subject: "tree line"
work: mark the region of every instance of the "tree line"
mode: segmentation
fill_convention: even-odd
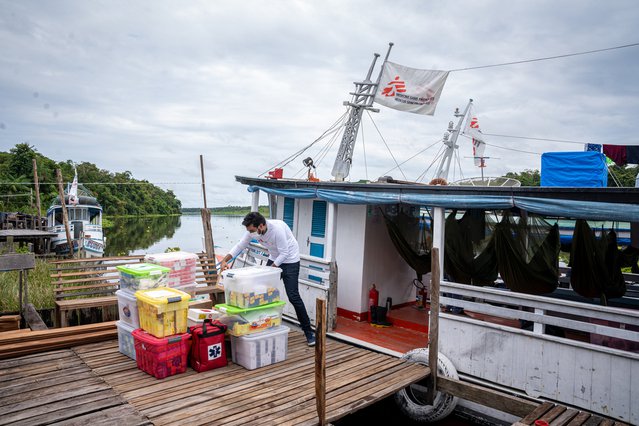
[[[56,169],[61,169],[65,189],[67,183],[72,181],[74,176],[74,163],[70,160],[57,162],[41,154],[32,146],[27,143],[20,143],[6,152],[0,152],[0,211],[17,211],[35,214],[35,189],[33,169],[33,159],[36,160],[40,190],[41,206],[44,213],[58,195]],[[145,180],[134,179],[130,171],[112,172],[100,168],[93,163],[82,162],[75,165],[78,173],[78,182],[94,195],[102,206],[104,214],[116,216],[133,215],[160,215],[181,214],[181,203],[171,190],[164,190]]]

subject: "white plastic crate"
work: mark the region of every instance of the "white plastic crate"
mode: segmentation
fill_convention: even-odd
[[[116,325],[118,333],[118,338],[119,352],[120,352],[136,361],[136,354],[134,340],[132,333],[135,329],[129,324],[125,323],[121,321],[116,321]]]
[[[133,329],[140,328],[139,315],[137,305],[137,300],[134,293],[127,290],[119,290],[115,292],[118,300],[119,320],[130,325]]]
[[[242,366],[247,369],[251,370],[269,365],[286,360],[287,356],[288,336],[289,328],[285,326],[278,326],[263,332],[253,334],[239,337],[231,336],[232,361]]]

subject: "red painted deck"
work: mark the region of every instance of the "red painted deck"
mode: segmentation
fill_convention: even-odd
[[[423,310],[419,310],[413,306],[408,306],[396,309],[393,309],[387,319],[394,325],[387,327],[376,327],[367,322],[362,322],[338,316],[337,325],[334,332],[371,343],[397,352],[404,353],[410,350],[420,347],[426,347],[428,340],[428,311]]]

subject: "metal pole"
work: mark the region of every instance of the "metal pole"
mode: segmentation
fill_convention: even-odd
[[[460,118],[454,130],[451,131],[449,126],[449,130],[451,133],[451,139],[444,142],[447,147],[443,157],[442,158],[436,174],[436,178],[440,178],[447,179],[448,177],[449,170],[454,151],[457,147],[456,142],[460,132],[462,123],[472,104],[473,100],[470,99],[463,113],[464,114],[459,114],[458,109],[456,111],[455,116]]]
[[[62,177],[60,169],[56,169],[56,173],[57,179],[58,189],[61,202],[60,202],[63,214],[63,221],[65,228],[66,235],[69,248],[69,257],[73,259],[73,241],[71,237],[67,211],[66,206],[66,202],[64,194]]]

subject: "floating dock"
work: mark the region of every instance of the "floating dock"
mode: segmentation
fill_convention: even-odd
[[[135,361],[118,352],[117,339],[13,358],[0,361],[0,425],[19,424],[35,425],[62,422],[66,424],[95,424],[104,422],[121,425],[163,425],[180,423],[222,425],[270,424],[287,425],[318,425],[315,392],[315,349],[307,346],[303,333],[292,331],[289,336],[287,361],[254,370],[247,370],[230,362],[227,367],[200,373],[189,368],[185,373],[159,380],[138,369]],[[429,375],[430,368],[332,340],[327,338],[326,355],[326,421],[334,421],[348,414],[368,406]]]

